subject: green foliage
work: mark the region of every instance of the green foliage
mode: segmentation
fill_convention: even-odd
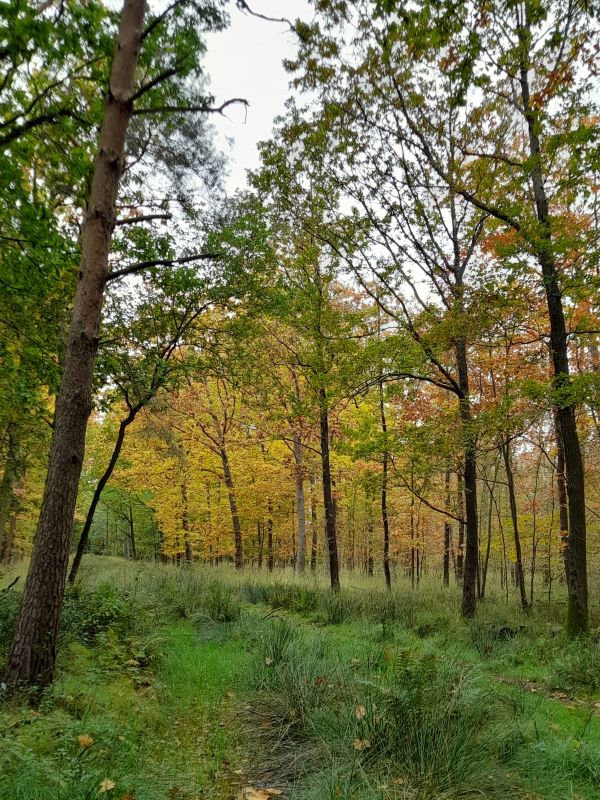
[[[8,653],[8,649],[12,640],[16,619],[20,604],[21,598],[21,593],[13,590],[5,591],[0,591],[0,670]]]
[[[93,642],[98,636],[112,628],[123,631],[130,625],[137,610],[132,607],[130,598],[120,593],[107,582],[91,590],[87,589],[81,584],[77,584],[67,592],[62,611],[62,629],[65,635],[72,637],[83,643]]]
[[[595,638],[582,637],[574,640],[563,647],[557,657],[549,680],[549,684],[566,692],[582,692],[593,695],[600,693],[600,641]]]

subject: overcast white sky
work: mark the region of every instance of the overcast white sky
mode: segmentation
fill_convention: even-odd
[[[269,138],[271,134],[273,119],[284,111],[284,103],[289,94],[289,77],[282,65],[282,59],[294,57],[296,50],[295,37],[286,25],[258,19],[238,11],[233,1],[230,5],[231,25],[226,31],[207,36],[208,51],[204,62],[211,79],[212,91],[219,103],[231,97],[244,97],[250,105],[246,112],[241,106],[226,109],[227,118],[215,118],[211,120],[219,132],[222,146],[229,155],[229,176],[226,187],[232,191],[245,185],[245,170],[258,166],[257,142]],[[247,0],[252,11],[275,17],[311,19],[312,15],[308,0]],[[233,141],[228,147],[225,137]]]

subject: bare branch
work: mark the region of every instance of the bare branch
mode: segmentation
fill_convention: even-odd
[[[109,273],[106,278],[107,283],[114,280],[143,271],[143,270],[159,266],[166,266],[166,267],[189,263],[202,260],[220,259],[220,254],[216,253],[202,253],[195,255],[173,259],[158,259],[141,262]]]
[[[172,113],[215,113],[223,115],[224,110],[228,107],[234,104],[241,104],[247,109],[250,104],[245,98],[233,98],[228,100],[216,107],[205,105],[177,106],[159,106],[151,108],[142,108],[134,109],[133,115]]]
[[[118,226],[141,223],[158,219],[167,220],[172,219],[172,214],[168,213],[158,213],[154,214],[150,214],[138,216],[134,216],[117,220],[114,225]]]

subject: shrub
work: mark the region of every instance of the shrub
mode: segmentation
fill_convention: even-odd
[[[600,641],[591,638],[581,637],[570,643],[562,649],[562,653],[556,663],[550,681],[551,686],[568,691],[583,691],[590,694],[600,692]]]
[[[205,616],[212,621],[218,623],[229,623],[239,619],[241,610],[241,604],[236,592],[232,587],[225,584],[214,581],[206,586],[202,599],[202,610]]]
[[[135,610],[126,595],[118,593],[116,589],[110,584],[102,584],[93,590],[85,589],[79,584],[66,592],[63,606],[61,623],[63,635],[70,636],[84,643],[91,643],[101,634],[112,628],[123,630],[130,624],[135,615]]]

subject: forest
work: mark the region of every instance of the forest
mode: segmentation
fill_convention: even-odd
[[[290,2],[257,0],[5,0],[0,12],[0,800],[502,800],[598,800],[600,786],[600,4],[589,0],[306,0],[304,18],[289,18]],[[282,35],[292,43],[284,68],[289,93],[242,184],[232,189],[219,121],[253,114],[253,97],[224,96],[205,68],[211,46],[233,23],[260,26],[265,51]],[[258,53],[231,52],[233,74]]]

